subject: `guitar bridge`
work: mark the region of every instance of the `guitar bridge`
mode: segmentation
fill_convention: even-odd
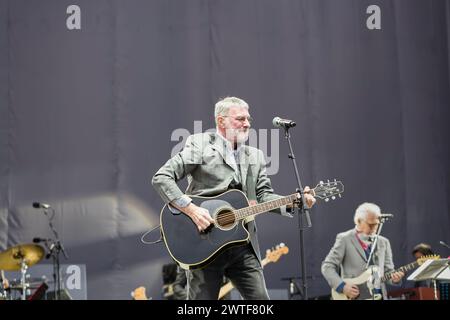
[[[201,231],[200,232],[201,235],[205,235],[210,232],[211,232],[211,231],[214,226],[214,224],[210,224],[207,228]]]

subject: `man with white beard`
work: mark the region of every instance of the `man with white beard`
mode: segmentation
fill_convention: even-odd
[[[232,189],[241,190],[247,197],[251,205],[281,198],[272,191],[271,182],[266,173],[266,163],[261,150],[244,144],[248,137],[252,119],[249,113],[249,106],[244,100],[234,97],[228,97],[216,102],[215,109],[216,132],[195,134],[188,137],[184,149],[166,162],[153,177],[152,183],[158,193],[173,212],[177,213],[182,212],[191,218],[200,232],[205,231],[214,221],[207,209],[195,205],[189,195],[213,197]],[[215,259],[204,268],[190,271],[189,280],[189,299],[217,299],[224,275],[231,280],[244,299],[269,299],[265,283],[256,231],[255,220],[246,222],[246,227],[249,233],[249,244],[232,247],[220,252]],[[310,193],[309,187],[304,188],[307,207],[312,207],[316,200]],[[177,187],[177,182],[185,177],[188,181],[188,187],[184,193]],[[290,217],[291,204],[273,211]]]

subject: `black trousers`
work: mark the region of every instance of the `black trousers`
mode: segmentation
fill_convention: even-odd
[[[233,284],[245,300],[269,300],[262,268],[250,244],[242,246],[232,247],[221,253],[214,261],[204,268],[190,271],[189,296],[191,300],[217,300],[220,289],[223,282],[223,276],[226,276]]]

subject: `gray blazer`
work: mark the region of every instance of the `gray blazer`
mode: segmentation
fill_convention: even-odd
[[[189,135],[183,150],[170,159],[157,171],[152,180],[152,184],[166,204],[184,195],[215,196],[228,190],[235,174],[234,164],[230,160],[230,155],[227,149],[225,141],[215,133],[207,133]],[[261,203],[282,197],[273,193],[271,182],[266,173],[266,163],[262,151],[249,146],[243,145],[239,155],[242,190],[247,196],[249,200],[256,200]],[[257,230],[255,221],[251,221],[247,224],[250,235],[250,242],[259,260],[261,259],[258,241],[256,235]],[[186,191],[182,192],[176,183],[187,176],[188,185]],[[284,215],[292,217],[284,208],[273,211]]]
[[[321,271],[330,286],[335,290],[343,280],[343,278],[353,278],[358,276],[365,271],[367,260],[366,256],[356,236],[356,230],[352,229],[337,235],[335,243],[326,257],[321,266]],[[394,270],[394,266],[391,247],[389,240],[383,236],[379,236],[377,245],[373,257],[372,264],[380,266],[380,276],[387,272]],[[386,287],[382,284],[383,293],[386,293]]]

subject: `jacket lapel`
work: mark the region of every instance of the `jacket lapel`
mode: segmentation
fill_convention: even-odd
[[[210,144],[211,144],[211,148],[215,150],[219,153],[222,158],[224,163],[231,167],[234,171],[234,167],[232,163],[230,163],[229,158],[229,157],[233,155],[228,154],[227,148],[225,142],[222,138],[217,136],[217,132],[216,134],[211,135]]]
[[[250,156],[250,152],[247,146],[243,145],[239,155],[239,161],[241,177],[242,184],[243,186],[247,185],[246,181],[248,173],[249,164]]]
[[[367,261],[367,259],[364,251],[357,238],[356,237],[356,231],[353,231],[352,234],[351,241],[352,245],[354,245],[355,246],[357,251],[364,260],[365,261]]]

